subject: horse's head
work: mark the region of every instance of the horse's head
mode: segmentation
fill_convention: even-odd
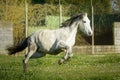
[[[74,22],[74,26],[78,25],[80,30],[87,35],[90,36],[93,34],[92,29],[91,31],[90,21],[87,16],[87,13],[81,13],[73,16],[69,19],[62,23],[62,27],[61,25],[60,28],[63,27],[71,26]],[[76,25],[76,23],[77,23],[77,24]]]
[[[87,35],[90,36],[93,34],[90,24],[90,21],[87,16],[87,13],[86,13],[79,15],[78,20],[78,25],[80,30]]]

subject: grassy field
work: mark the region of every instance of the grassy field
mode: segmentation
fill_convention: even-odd
[[[45,57],[37,59],[33,59],[29,60],[28,72],[23,74],[22,63],[23,56],[12,56],[0,55],[0,80],[120,80],[120,54],[110,55],[81,55],[75,54],[73,58],[65,64],[59,65],[57,64],[58,60],[62,57],[63,54],[55,56],[48,55]]]

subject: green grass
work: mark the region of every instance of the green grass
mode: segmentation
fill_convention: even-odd
[[[23,74],[22,63],[23,56],[12,56],[0,55],[0,80],[120,80],[120,54],[104,55],[81,55],[75,54],[73,58],[65,64],[59,65],[57,63],[59,59],[64,55],[63,54],[55,56],[47,55],[47,56],[42,58],[34,59],[29,60],[28,72]]]

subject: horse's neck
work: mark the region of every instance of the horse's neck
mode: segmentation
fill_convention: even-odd
[[[72,31],[76,31],[77,32],[78,25],[79,24],[74,22],[70,27],[69,25],[69,29]]]
[[[71,24],[68,28],[69,32],[73,35],[75,36],[77,32],[78,24],[76,23]]]
[[[72,41],[72,40],[75,41],[76,34],[77,32],[78,24],[74,23],[73,24],[69,25],[71,26],[63,27],[61,32],[64,32],[62,33],[66,35],[67,33],[68,37],[67,35],[66,38]]]

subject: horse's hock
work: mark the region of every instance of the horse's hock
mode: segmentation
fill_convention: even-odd
[[[2,54],[6,53],[6,48],[8,45],[12,45],[13,43],[13,28],[11,23],[7,22],[0,21],[0,54]]]

